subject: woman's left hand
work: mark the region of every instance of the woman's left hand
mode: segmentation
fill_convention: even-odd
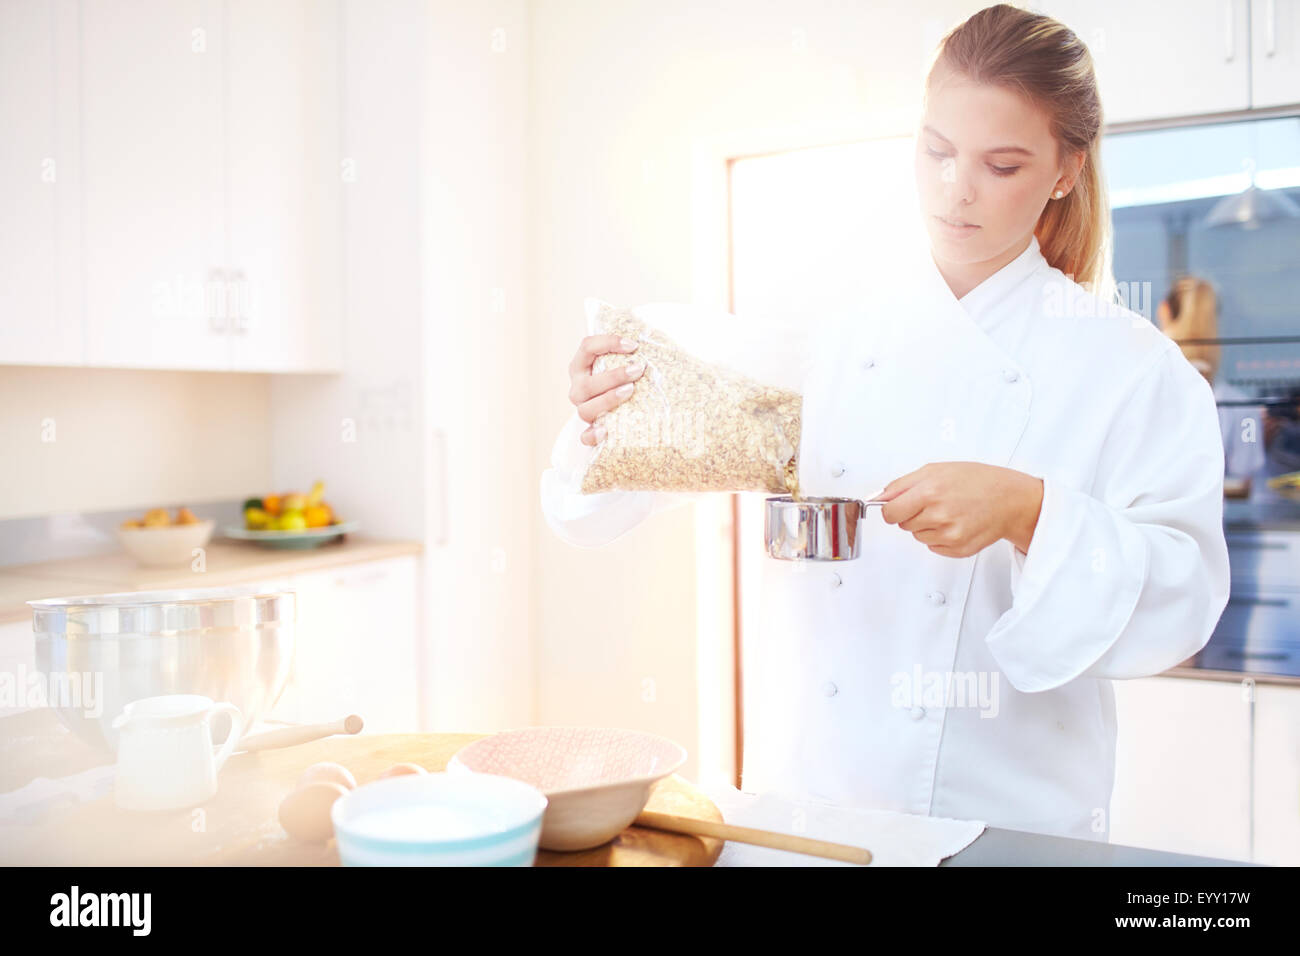
[[[889,483],[876,499],[889,501],[882,508],[883,520],[913,534],[916,539],[938,554],[955,558],[967,557],[1006,537],[1022,552],[1027,553],[1040,512],[1043,493],[1043,480],[1015,470],[981,463],[960,461],[930,463]]]

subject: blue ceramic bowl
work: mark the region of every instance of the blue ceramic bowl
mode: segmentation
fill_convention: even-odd
[[[536,855],[547,799],[541,792],[521,781],[496,775],[437,773],[391,777],[362,785],[336,801],[330,810],[341,862],[346,866],[532,866]]]

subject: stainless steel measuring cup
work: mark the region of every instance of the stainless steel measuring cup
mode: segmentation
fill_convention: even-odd
[[[804,498],[796,502],[790,495],[766,498],[765,517],[765,543],[769,556],[783,560],[837,561],[857,558],[860,552],[859,521],[867,507],[888,503],[880,500],[864,501],[852,498]]]

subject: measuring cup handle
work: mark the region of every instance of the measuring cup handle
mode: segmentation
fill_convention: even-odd
[[[215,754],[213,760],[213,767],[214,773],[218,772],[224,763],[231,754],[242,736],[243,726],[243,720],[241,712],[232,703],[224,702],[213,706],[206,714],[209,719],[215,714],[222,712],[229,713],[231,720],[231,727],[227,737]]]

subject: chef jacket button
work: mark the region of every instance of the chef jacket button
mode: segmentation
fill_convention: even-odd
[[[828,698],[836,695],[838,690],[837,686],[832,682],[828,681],[822,685],[822,692]]]
[[[837,588],[841,586],[842,582],[841,576],[836,572],[830,572],[830,586],[833,588]]]
[[[863,358],[861,363],[861,367],[864,371],[873,368],[875,364],[875,361],[873,357],[868,356]]]
[[[916,705],[909,712],[910,717],[915,721],[919,721],[924,717],[926,712],[924,706]]]
[[[830,471],[831,477],[838,478],[844,474],[846,469],[843,463],[839,461],[832,464]]]
[[[943,605],[946,601],[946,597],[944,593],[940,591],[932,591],[926,596],[929,603],[935,606]]]
[[[1019,377],[1018,371],[1014,369],[1006,369],[1003,373],[1004,380],[1008,383],[1013,383],[1017,381]]]

